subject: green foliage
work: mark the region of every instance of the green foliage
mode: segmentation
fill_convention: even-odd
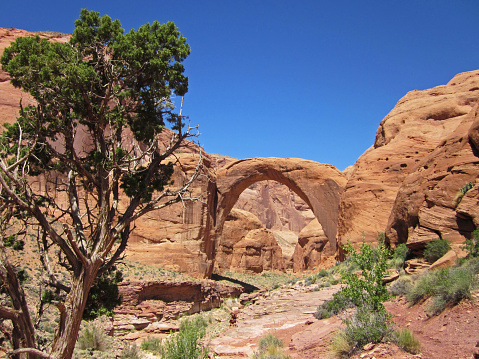
[[[23,250],[25,244],[23,240],[18,240],[16,235],[10,235],[4,239],[4,246],[7,247],[13,247],[11,248],[17,251]]]
[[[78,337],[77,346],[81,349],[88,349],[93,350],[104,351],[108,349],[109,343],[109,339],[102,329],[97,325],[92,324],[88,324],[86,327],[81,330]]]
[[[418,354],[421,352],[420,345],[419,341],[409,329],[402,329],[394,331],[393,336],[394,342],[403,350],[412,354]]]
[[[117,305],[121,304],[121,298],[118,291],[118,285],[123,279],[122,272],[113,267],[95,279],[95,282],[91,288],[89,293],[87,303],[83,315],[83,319],[88,320],[92,320],[102,315],[113,316],[113,310]]]
[[[392,255],[392,257],[388,262],[388,267],[390,268],[394,268],[398,270],[399,270],[403,267],[409,253],[409,249],[405,243],[400,243],[402,244],[397,245]]]
[[[261,338],[258,343],[258,351],[254,352],[252,359],[286,359],[291,358],[282,351],[283,346],[283,342],[273,334],[270,333],[265,336]]]
[[[18,280],[20,283],[20,284],[24,284],[29,278],[28,272],[24,269],[20,268],[18,268],[14,271],[16,271],[16,275]]]
[[[412,289],[407,296],[409,301],[414,304],[427,297],[433,297],[432,303],[427,310],[429,314],[434,315],[439,313],[449,304],[453,305],[459,303],[462,299],[471,298],[471,289],[477,285],[477,280],[475,276],[478,272],[479,266],[468,265],[467,261],[463,266],[455,268],[446,268],[426,273],[419,278]]]
[[[344,248],[349,255],[350,260],[358,266],[361,271],[359,276],[354,273],[345,272],[341,279],[347,286],[341,290],[342,295],[350,300],[355,306],[360,307],[366,304],[370,306],[375,310],[384,310],[383,302],[390,298],[386,287],[381,280],[387,272],[387,260],[390,255],[390,250],[386,248],[383,242],[379,242],[378,246],[374,249],[370,244],[363,243],[357,252],[349,242]]]
[[[479,257],[479,228],[472,232],[472,238],[465,241],[465,245],[461,248],[464,250],[468,252],[467,258],[474,257]]]
[[[16,240],[13,245],[12,248],[15,250],[19,251],[24,249],[24,244],[25,244],[23,240]]]
[[[200,315],[194,319],[187,319],[181,322],[179,332],[171,335],[165,342],[161,349],[161,355],[162,359],[182,359],[186,358],[193,359],[199,359],[208,358],[208,352],[207,348],[201,345],[200,341],[204,336],[207,323]]]
[[[141,350],[149,351],[155,353],[160,353],[161,349],[161,341],[159,338],[151,337],[147,337],[147,338],[143,340],[140,346]]]
[[[166,121],[171,122],[173,130],[180,130],[184,124],[179,116],[173,112],[172,94],[183,96],[188,90],[188,79],[184,74],[183,62],[190,53],[190,48],[172,21],[162,25],[156,21],[125,33],[117,19],[113,21],[108,15],[100,16],[98,12],[83,9],[75,23],[75,29],[69,43],[53,43],[39,37],[18,38],[4,52],[0,60],[3,69],[10,74],[12,84],[30,93],[39,105],[24,107],[18,120],[18,125],[7,125],[1,141],[7,151],[5,155],[16,153],[21,127],[23,140],[29,140],[38,135],[43,145],[37,145],[29,159],[32,175],[47,170],[63,171],[72,167],[81,176],[88,172],[94,177],[131,164],[128,150],[118,147],[117,139],[125,127],[129,127],[137,141],[149,143],[163,130]],[[161,190],[170,183],[172,164],[158,165],[154,172],[137,167],[121,176],[122,186],[129,196],[141,196],[142,202],[150,201],[153,190]],[[74,133],[73,129],[81,124],[86,127],[88,133],[93,137],[92,148],[73,161],[65,161],[66,157],[54,148],[43,144],[56,142],[62,137],[66,144],[73,143]],[[108,124],[112,130],[104,131]],[[65,153],[70,156],[69,150]],[[26,145],[24,151],[29,149]]]
[[[345,331],[345,335],[349,343],[351,343],[354,348],[359,349],[369,343],[378,343],[391,334],[390,315],[384,310],[377,311],[368,306],[364,306],[357,309],[356,313],[350,318],[345,320],[346,326]]]
[[[461,188],[460,187],[460,192],[464,195],[470,190],[474,187],[474,183],[472,182],[468,182],[466,185]]]
[[[318,319],[324,319],[340,313],[346,309],[353,307],[353,304],[349,298],[347,298],[341,291],[334,294],[332,299],[324,302],[318,307],[316,313],[313,315]]]
[[[449,243],[450,242],[445,239],[437,239],[439,240],[434,240],[426,244],[426,246],[424,252],[424,256],[428,262],[433,263],[440,258],[446,254],[451,248]]]
[[[412,280],[409,275],[405,275],[401,276],[391,284],[388,289],[389,293],[393,296],[404,296],[408,295],[411,291],[413,287]]]

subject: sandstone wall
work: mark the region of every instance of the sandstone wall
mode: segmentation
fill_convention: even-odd
[[[479,98],[479,70],[456,75],[448,84],[421,91],[412,91],[403,97],[379,125],[374,145],[358,159],[341,198],[338,225],[338,241],[345,243],[348,239],[356,243],[364,237],[368,241],[374,241],[378,232],[387,232],[387,237],[393,244],[399,242],[419,242],[444,235],[454,241],[462,241],[472,228],[470,220],[457,217],[453,202],[459,189],[467,183],[476,179],[477,158],[467,136],[474,119],[475,106]],[[458,209],[458,213],[471,213],[470,209]]]

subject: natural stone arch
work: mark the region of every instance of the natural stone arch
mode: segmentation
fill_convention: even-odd
[[[242,192],[251,185],[259,181],[272,180],[282,183],[292,190],[307,203],[322,226],[332,249],[336,251],[336,237],[339,206],[339,199],[347,181],[346,177],[332,165],[323,164],[308,160],[292,158],[255,158],[236,161],[218,170],[216,174],[216,188],[217,192],[215,218],[215,239],[220,237],[226,218],[235,204]]]

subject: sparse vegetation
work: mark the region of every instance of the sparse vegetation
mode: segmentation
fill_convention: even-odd
[[[317,309],[316,318],[322,318],[341,311],[350,306],[355,308],[354,314],[348,316],[342,320],[346,326],[344,330],[336,335],[333,341],[331,349],[333,355],[337,357],[344,357],[368,343],[378,343],[392,332],[390,318],[382,303],[389,298],[389,294],[382,280],[387,271],[388,259],[391,253],[384,245],[383,236],[379,235],[378,239],[379,245],[374,248],[369,244],[363,242],[358,251],[349,243],[343,248],[348,254],[349,268],[357,267],[359,271],[344,270],[342,274],[342,282],[347,285],[333,296],[332,300],[324,303]]]
[[[258,343],[258,350],[253,354],[252,359],[287,359],[291,357],[283,352],[283,342],[274,335],[270,333],[265,336],[261,338]]]
[[[388,289],[389,293],[393,296],[405,296],[412,290],[413,286],[411,277],[408,275],[402,275],[390,285]]]
[[[329,346],[329,353],[332,358],[349,358],[353,351],[354,347],[348,339],[344,330],[339,330],[334,333]]]
[[[80,331],[77,343],[78,348],[83,350],[104,351],[108,349],[109,341],[108,337],[100,326],[96,324],[91,323],[88,324]]]
[[[147,338],[143,340],[140,346],[141,349],[147,351],[154,353],[160,353],[161,349],[161,341],[159,338],[153,337],[147,337]]]
[[[424,252],[424,256],[428,262],[433,263],[440,258],[446,254],[451,248],[448,240],[444,239],[437,239],[439,240],[434,240],[426,244],[426,246]]]
[[[479,229],[477,229],[472,232],[472,238],[465,241],[465,245],[463,247],[464,250],[468,252],[467,258],[475,257],[479,257]]]
[[[162,359],[182,359],[186,358],[193,359],[202,359],[208,357],[208,350],[200,341],[205,335],[207,323],[202,316],[197,316],[196,318],[183,320],[180,325],[179,332],[171,335],[163,344],[160,349]]]
[[[360,349],[365,345],[369,343],[378,343],[390,335],[392,331],[392,327],[389,314],[384,310],[379,310],[377,311],[367,306],[358,307],[354,315],[344,321],[346,325],[345,332],[345,336],[354,349]]]
[[[137,345],[135,344],[130,344],[128,342],[122,352],[121,357],[123,359],[140,359],[140,356]]]
[[[393,253],[392,258],[388,260],[388,267],[390,268],[394,268],[398,270],[399,270],[403,267],[409,253],[409,249],[405,243],[400,243],[402,244],[397,245]]]
[[[421,350],[419,341],[409,329],[400,329],[393,332],[393,339],[396,344],[403,350],[412,354],[419,354]]]
[[[477,280],[476,276],[479,272],[479,260],[473,259],[463,263],[460,267],[446,268],[434,271],[428,272],[419,277],[415,284],[407,295],[408,301],[414,304],[428,297],[434,297],[427,310],[431,316],[443,311],[447,304],[453,305],[466,298],[471,298],[471,290],[477,286]]]

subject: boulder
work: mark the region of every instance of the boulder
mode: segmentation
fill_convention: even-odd
[[[321,264],[322,260],[322,256],[324,256],[326,251],[330,255],[334,255],[334,252],[328,251],[329,247],[326,246],[328,240],[320,224],[317,219],[314,219],[301,231],[298,237],[298,241],[292,258],[293,268],[293,272],[301,272],[306,270],[310,270]]]
[[[250,231],[245,237],[234,245],[232,258],[231,269],[240,272],[245,272],[260,273],[264,271],[278,270],[282,271],[285,267],[281,249],[277,243],[272,232],[266,229],[263,228]]]

